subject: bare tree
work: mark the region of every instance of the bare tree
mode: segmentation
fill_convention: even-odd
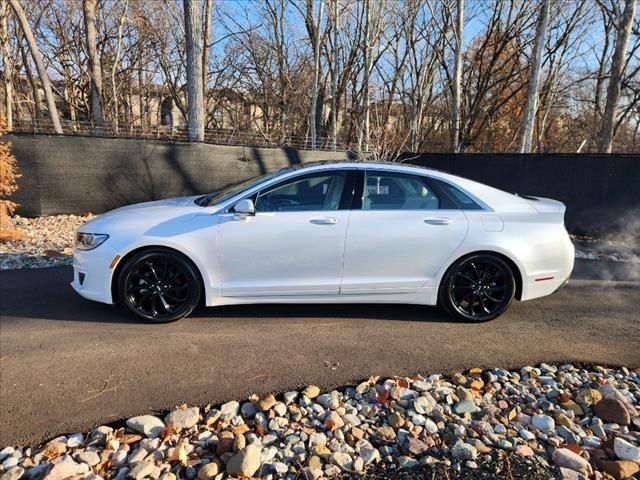
[[[204,5],[203,30],[202,76],[203,90],[204,99],[207,99],[209,68],[209,60],[211,44],[211,13],[213,0],[205,0]]]
[[[113,107],[113,125],[116,135],[119,131],[119,108],[116,73],[118,68],[122,49],[123,37],[123,29],[128,9],[129,0],[124,0],[124,3],[118,24],[116,49],[111,72],[112,99]]]
[[[338,53],[337,49],[338,39],[338,27],[339,23],[338,4],[338,0],[332,0],[333,26],[333,59],[331,71],[331,144],[334,151],[337,147],[337,112],[338,102],[337,98],[338,78]]]
[[[8,26],[9,8],[7,0],[0,0],[0,41],[2,52],[2,76],[4,92],[5,110],[5,115],[6,127],[8,131],[13,131],[13,68],[9,53],[9,30]]]
[[[626,67],[626,55],[628,40],[632,29],[636,7],[636,0],[626,0],[624,11],[621,18],[618,21],[617,29],[618,31],[615,44],[610,76],[607,91],[607,96],[602,124],[598,137],[598,151],[601,153],[611,153],[612,149],[614,131],[623,75]]]
[[[320,55],[321,27],[323,12],[324,1],[321,0],[318,5],[318,15],[313,32],[314,64],[313,69],[313,80],[311,96],[311,103],[309,119],[310,124],[311,144],[311,148],[317,148],[317,127],[318,121],[317,117],[318,103],[318,85],[320,73]],[[308,0],[308,11],[312,13],[312,2]]]
[[[43,61],[25,12],[19,0],[8,0],[17,18],[30,50],[34,62],[38,71],[38,74],[43,88],[51,122],[56,134],[62,134],[63,132],[50,81],[46,68]]]
[[[91,108],[92,118],[96,131],[100,132],[103,127],[104,121],[102,103],[102,89],[103,81],[100,55],[97,48],[96,15],[97,0],[83,0],[83,9],[89,73],[91,80]]]
[[[531,69],[529,79],[527,98],[523,120],[520,148],[520,153],[530,153],[533,136],[539,92],[539,82],[542,63],[542,56],[546,39],[546,34],[549,16],[550,0],[541,0],[540,11],[536,27],[536,34],[532,54]]]
[[[456,0],[456,12],[454,32],[455,38],[454,66],[453,83],[453,94],[451,123],[452,127],[451,132],[451,150],[455,153],[459,152],[461,147],[460,143],[461,123],[461,113],[462,103],[461,99],[462,77],[463,38],[464,18],[464,0]]]
[[[185,21],[186,52],[187,54],[187,89],[188,111],[188,136],[191,141],[204,141],[204,127],[205,123],[204,106],[203,73],[203,37],[200,4],[198,0],[183,0]]]

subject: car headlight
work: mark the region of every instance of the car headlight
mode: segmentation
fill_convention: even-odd
[[[110,236],[106,234],[98,234],[78,232],[76,234],[75,248],[79,250],[91,250],[96,248],[106,241]]]

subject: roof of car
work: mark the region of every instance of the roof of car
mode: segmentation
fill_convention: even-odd
[[[318,161],[302,163],[283,168],[282,171],[293,170],[297,170],[315,167],[326,166],[363,168],[370,167],[381,167],[402,168],[417,169],[437,172],[439,170],[422,166],[397,162],[371,161],[336,160],[328,160],[324,161]]]

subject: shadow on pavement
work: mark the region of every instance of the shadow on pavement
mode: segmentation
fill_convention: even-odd
[[[3,271],[0,277],[0,316],[3,324],[20,319],[71,321],[128,324],[145,324],[120,307],[103,304],[86,300],[74,292],[69,284],[72,278],[72,270],[70,266],[52,268]],[[257,304],[247,305],[212,307],[199,307],[190,318],[193,320],[247,318],[356,318],[401,321],[432,322],[452,322],[451,318],[438,308],[414,305],[392,304]]]

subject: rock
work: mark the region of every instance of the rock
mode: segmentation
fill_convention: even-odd
[[[562,477],[563,480],[588,480],[584,475],[574,470],[568,469],[569,468],[560,467],[560,473]]]
[[[220,456],[228,452],[232,451],[235,440],[234,432],[225,431],[218,434],[218,442],[216,445],[216,454]]]
[[[404,419],[399,413],[395,412],[388,417],[388,422],[391,427],[395,429],[397,429],[401,427],[405,424],[405,420]]]
[[[343,471],[348,471],[352,470],[353,466],[353,460],[351,456],[347,453],[337,452],[333,452],[335,453],[331,454],[330,460],[332,464],[337,466]]]
[[[415,459],[411,457],[406,456],[402,456],[398,458],[398,465],[400,469],[411,469],[417,467],[420,463]]]
[[[312,455],[314,456],[309,457],[308,461],[307,462],[307,466],[314,469],[322,469],[323,464],[321,458],[318,456]]]
[[[167,425],[171,424],[178,431],[191,428],[197,424],[200,418],[199,407],[191,407],[184,409],[178,409],[171,412],[165,417],[165,422]]]
[[[552,460],[555,465],[577,471],[588,477],[592,472],[592,468],[588,461],[579,455],[566,448],[557,448],[552,455]]]
[[[45,475],[44,480],[62,480],[69,477],[73,476],[77,474],[79,469],[79,465],[69,456],[65,455],[66,456],[60,457],[53,462],[53,465],[47,474]]]
[[[620,437],[616,437],[614,440],[614,451],[617,457],[622,460],[626,460],[635,462],[640,464],[640,447],[632,445],[632,444]]]
[[[44,456],[48,458],[53,458],[58,457],[62,455],[66,452],[67,448],[66,443],[57,441],[54,440],[48,443],[44,451]]]
[[[117,468],[123,466],[126,462],[128,454],[127,451],[123,450],[117,450],[112,453],[112,454],[110,458],[110,465]]]
[[[262,411],[267,411],[271,409],[276,403],[277,402],[275,397],[273,394],[269,394],[258,402],[258,408]]]
[[[287,408],[285,404],[281,402],[277,402],[272,408],[275,415],[280,416],[282,417],[286,415],[287,411]]]
[[[541,414],[537,414],[532,417],[532,425],[542,431],[546,432],[554,430],[555,426],[555,422],[553,418],[547,415]]]
[[[624,404],[619,399],[608,397],[595,404],[594,409],[595,414],[606,423],[615,423],[621,425],[629,425],[631,421],[629,412]]]
[[[389,441],[394,441],[396,438],[396,433],[393,428],[389,427],[379,427],[376,431],[376,437],[377,437],[384,441],[391,442]]]
[[[143,462],[139,462],[128,473],[128,477],[132,478],[135,480],[140,480],[151,475],[154,471],[156,467],[153,463]]]
[[[0,480],[18,480],[24,476],[25,470],[19,466],[15,466],[4,473],[1,475]]]
[[[623,480],[631,477],[640,471],[640,465],[634,462],[626,460],[617,460],[613,461],[605,460],[600,460],[596,462],[597,468],[612,476],[616,480]]]
[[[232,401],[227,403],[226,403],[220,407],[220,417],[224,420],[230,419],[238,415],[239,410],[240,406],[238,401]]]
[[[586,407],[590,407],[596,404],[602,400],[602,394],[597,390],[590,388],[586,388],[579,390],[575,397],[575,401],[579,404]]]
[[[333,431],[341,428],[344,426],[344,422],[338,413],[334,411],[330,411],[325,418],[324,423],[325,428],[329,431]]]
[[[557,431],[559,436],[564,439],[567,443],[572,444],[576,444],[580,443],[580,437],[579,437],[573,432],[564,426],[562,425],[560,426],[559,426]]]
[[[244,448],[246,447],[246,438],[243,434],[239,434],[234,437],[233,447],[232,448],[234,452],[238,452]]]
[[[418,456],[422,455],[428,451],[430,447],[426,443],[422,441],[417,438],[409,436],[405,441],[404,445],[407,451],[413,455]]]
[[[234,456],[230,458],[226,466],[226,470],[228,474],[233,475],[247,477],[252,477],[260,467],[260,461],[261,449],[257,444],[252,444],[247,446]]]
[[[473,401],[468,400],[464,400],[459,402],[454,406],[454,410],[456,414],[461,415],[468,413],[472,414],[481,410]]]
[[[210,462],[202,467],[198,472],[197,476],[198,480],[212,480],[218,475],[219,471],[219,465],[214,462]]]
[[[520,429],[518,433],[521,438],[528,442],[531,441],[535,440],[535,435],[531,432],[523,428],[524,429]]]
[[[0,450],[0,462],[2,462],[16,451],[15,450],[11,445]]]
[[[285,404],[288,405],[292,404],[297,398],[299,394],[297,391],[292,391],[284,393],[283,398]]]
[[[430,414],[433,408],[434,404],[429,398],[422,396],[415,399],[414,402],[413,407],[416,412],[420,414]]]
[[[525,445],[518,445],[515,450],[515,454],[524,457],[530,457],[534,455],[534,452],[529,446]]]
[[[473,446],[467,443],[458,440],[451,450],[452,457],[458,460],[475,460],[478,454],[477,449]]]
[[[302,393],[305,396],[310,399],[315,399],[320,393],[320,388],[314,385],[310,385],[304,389]]]
[[[458,397],[460,401],[472,401],[474,400],[474,396],[471,392],[471,391],[461,386],[458,386],[456,390],[456,394]]]
[[[133,430],[143,434],[149,438],[155,438],[159,436],[165,427],[165,425],[163,421],[156,417],[151,415],[141,415],[143,416],[132,417],[126,421],[126,425]]]
[[[240,409],[240,412],[243,417],[247,419],[250,419],[254,417],[258,411],[257,407],[256,406],[253,402],[248,401],[248,402],[243,403]]]
[[[98,454],[94,451],[85,451],[78,454],[77,459],[78,460],[90,466],[94,466],[100,463],[100,458]]]
[[[77,448],[83,444],[84,442],[84,435],[81,433],[76,433],[69,436],[66,443],[67,447],[73,449]]]

